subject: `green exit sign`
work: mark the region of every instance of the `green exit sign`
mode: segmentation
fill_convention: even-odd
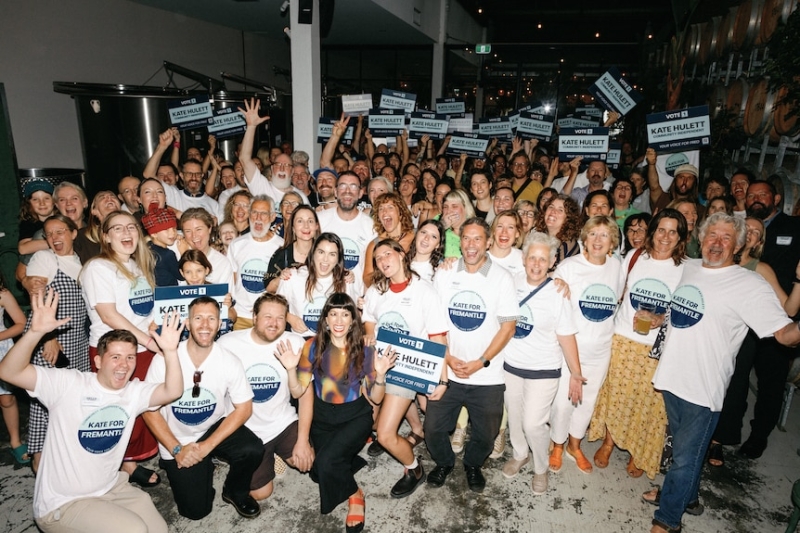
[[[475,46],[475,50],[476,54],[490,54],[491,52],[491,44],[478,44]]]

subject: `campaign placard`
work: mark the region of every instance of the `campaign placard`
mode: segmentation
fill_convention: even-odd
[[[595,117],[584,115],[576,116],[571,114],[558,119],[558,124],[560,128],[591,128],[600,126],[600,121]]]
[[[528,111],[522,111],[519,116],[516,132],[518,137],[525,139],[536,139],[544,141],[550,141],[553,132],[555,117],[551,115],[538,114]]]
[[[220,139],[243,134],[246,129],[246,121],[243,113],[232,107],[220,109],[214,111],[214,123],[208,126],[209,133],[215,135],[216,139]]]
[[[597,100],[603,107],[610,111],[615,111],[625,116],[635,106],[642,101],[643,96],[635,90],[631,84],[624,79],[617,67],[612,67],[600,77],[588,90]]]
[[[710,142],[711,127],[709,115],[709,109],[707,105],[678,110],[651,114],[647,115],[647,126],[648,142],[651,147],[660,152],[675,152],[689,150],[709,146]]]
[[[559,133],[559,144],[558,148],[559,158],[563,160],[569,160],[577,157],[581,157],[588,161],[591,160],[606,160],[609,147],[609,128],[605,127],[596,127],[592,128],[562,128]]]
[[[449,121],[448,128],[448,133],[460,132],[467,133],[472,133],[473,129],[473,117],[470,112],[463,117],[456,118],[452,116]]]
[[[510,120],[508,116],[500,116],[502,117],[480,118],[478,126],[478,133],[485,136],[495,138],[502,141],[510,141],[513,135],[511,124]]]
[[[411,114],[409,125],[409,137],[412,139],[421,139],[423,135],[429,135],[431,139],[443,140],[447,134],[449,121],[447,115],[437,113],[425,112],[415,112]]]
[[[446,155],[460,155],[463,153],[469,157],[482,159],[486,157],[486,150],[488,146],[489,140],[482,138],[476,133],[459,133],[452,135],[449,143],[446,149]]]
[[[180,100],[171,100],[167,103],[169,114],[169,118],[171,125],[176,127],[180,130],[185,130],[200,127],[207,127],[215,122],[213,112],[208,96],[196,96]]]
[[[466,104],[463,99],[455,98],[437,98],[435,102],[435,112],[439,114],[450,115],[463,115],[466,111]]]
[[[402,109],[404,112],[409,114],[415,110],[416,100],[416,94],[386,89],[383,88],[379,104],[379,108],[392,109]]]
[[[228,318],[228,307],[224,305],[225,296],[229,292],[227,284],[207,284],[209,285],[156,287],[154,293],[155,306],[153,314],[155,325],[162,326],[164,313],[179,312],[181,321],[187,320],[189,316],[189,304],[196,298],[207,295],[217,301],[220,307],[220,315],[222,324],[220,330],[220,335],[231,331],[233,325]],[[188,333],[185,329],[183,339],[188,338]]]
[[[617,142],[611,142],[609,145],[609,149],[606,161],[608,168],[613,169],[618,169],[620,164],[621,158],[621,143]]]
[[[401,135],[405,128],[405,111],[402,109],[393,109],[375,108],[369,110],[368,121],[368,127],[373,136],[378,137],[395,137]]]
[[[346,116],[365,116],[368,114],[369,110],[373,108],[372,97],[371,93],[369,94],[341,95],[342,105],[342,109]]]
[[[603,109],[597,107],[591,106],[586,106],[584,107],[576,107],[575,112],[576,115],[580,115],[593,117],[601,121],[603,114]]]
[[[378,357],[382,357],[390,346],[398,354],[394,366],[386,375],[387,382],[424,394],[431,394],[438,384],[444,363],[446,346],[429,340],[410,336],[388,330],[380,327],[376,339],[376,349]]]
[[[320,117],[318,122],[317,139],[317,143],[325,144],[330,138],[332,134],[333,126],[337,119],[326,117]],[[351,145],[354,137],[354,127],[352,124],[348,124],[343,137],[340,142],[347,145]]]

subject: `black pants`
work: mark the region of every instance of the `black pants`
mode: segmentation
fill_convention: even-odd
[[[311,478],[319,484],[321,514],[328,514],[359,489],[354,477],[354,462],[364,460],[356,457],[370,435],[373,423],[372,408],[368,401],[362,396],[356,400],[342,404],[332,404],[324,401],[315,396],[313,417],[310,433],[310,438],[315,450],[315,458],[311,472]]]
[[[757,350],[758,338],[753,331],[749,330],[736,357],[735,369],[727,389],[722,409],[716,429],[711,440],[727,445],[735,445],[741,443],[741,436],[744,416],[746,412],[750,373],[753,366]]]
[[[188,519],[199,520],[211,513],[214,498],[213,479],[214,465],[211,457],[218,457],[227,462],[230,468],[224,484],[224,492],[236,500],[246,497],[249,493],[252,475],[262,461],[263,447],[259,438],[243,425],[236,430],[218,445],[203,461],[189,468],[178,468],[177,461],[160,459],[159,466],[166,471],[179,513]],[[203,442],[217,429],[224,419],[222,418],[205,432],[197,442]]]

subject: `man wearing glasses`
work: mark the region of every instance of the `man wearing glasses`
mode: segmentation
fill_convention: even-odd
[[[160,466],[167,474],[179,513],[189,519],[200,520],[211,512],[215,492],[212,485],[214,466],[211,459],[216,456],[227,462],[230,468],[223,487],[222,498],[233,506],[240,515],[247,518],[254,518],[260,514],[260,506],[249,494],[251,477],[261,462],[263,451],[260,439],[243,425],[251,416],[253,394],[241,362],[237,357],[214,343],[214,338],[220,326],[220,311],[217,302],[210,297],[202,296],[189,303],[189,317],[186,326],[190,333],[189,339],[179,344],[178,357],[181,364],[183,383],[183,395],[172,403],[143,415],[148,426],[159,442]],[[146,381],[156,383],[164,381],[164,362],[157,358],[150,367]],[[228,396],[233,408],[227,416]]]
[[[532,202],[535,204],[542,189],[542,184],[529,175],[530,166],[530,162],[527,156],[523,152],[519,152],[513,155],[509,165],[513,179],[514,201],[524,199]]]

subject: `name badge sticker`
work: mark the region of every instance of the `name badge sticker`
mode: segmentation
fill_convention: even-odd
[[[778,236],[776,242],[779,245],[787,246],[792,244],[792,236]]]

